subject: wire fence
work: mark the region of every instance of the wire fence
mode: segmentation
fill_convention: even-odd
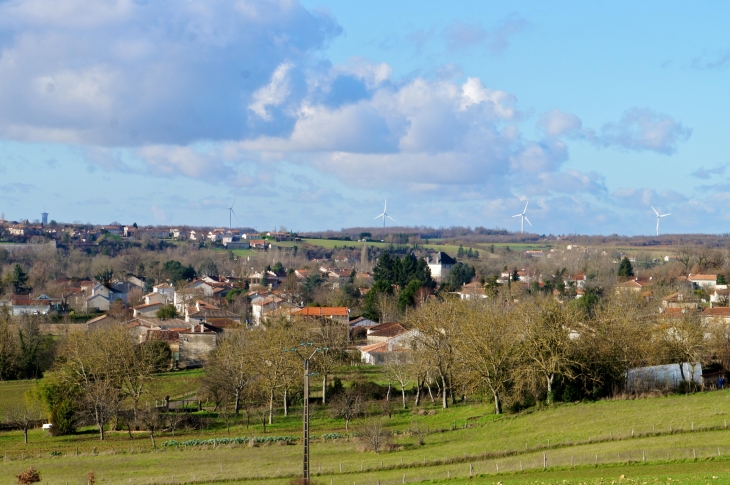
[[[435,479],[466,478],[471,476],[523,471],[547,468],[684,460],[730,459],[730,446],[661,447],[661,443],[651,443],[647,438],[726,430],[728,422],[724,419],[715,425],[697,426],[692,422],[680,427],[675,425],[634,427],[580,440],[547,440],[543,443],[525,443],[525,446],[454,456],[416,458],[411,454],[390,453],[359,455],[364,459],[339,462],[318,463],[316,457],[312,461],[311,470],[313,478],[322,485],[358,485],[389,485]],[[196,483],[237,480],[245,481],[280,482],[299,475],[301,465],[298,459],[268,467],[251,466],[243,472],[240,467],[216,462],[215,455],[205,458],[207,471],[185,472],[164,481],[136,478],[130,478],[123,483]],[[50,458],[63,460],[103,455],[131,455],[143,453],[182,453],[186,451],[217,452],[249,446],[233,444],[212,446],[206,445],[176,449],[153,448],[139,442],[126,445],[118,444],[104,447],[77,447],[62,451],[41,447],[36,450],[30,447],[20,451],[2,451],[3,463]],[[622,450],[613,452],[601,450],[602,443],[621,442]]]

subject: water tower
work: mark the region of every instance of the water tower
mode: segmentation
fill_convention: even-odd
[[[42,212],[42,223],[43,225],[47,225],[48,223],[48,215],[50,215],[46,212]]]

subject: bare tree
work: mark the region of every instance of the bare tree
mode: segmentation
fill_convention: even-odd
[[[384,367],[388,379],[398,383],[401,391],[403,409],[407,409],[406,393],[405,389],[414,379],[414,364],[412,355],[410,350],[405,349],[396,349],[388,359]]]
[[[92,418],[100,434],[100,440],[105,440],[105,427],[118,412],[121,400],[121,393],[118,387],[113,384],[110,380],[101,379],[92,381],[84,385],[84,392],[81,404],[86,415]]]
[[[519,307],[519,320],[523,323],[520,337],[523,345],[522,354],[525,364],[524,370],[527,376],[531,376],[543,382],[546,387],[548,404],[552,403],[553,398],[552,394],[555,377],[560,375],[568,377],[572,377],[572,345],[569,333],[577,327],[578,315],[572,306],[562,305],[553,298],[537,296],[530,301],[522,302]]]
[[[218,346],[211,354],[206,367],[205,385],[209,390],[213,390],[220,395],[221,400],[225,399],[226,393],[234,399],[234,413],[238,414],[245,389],[257,376],[257,372],[252,365],[251,358],[252,353],[247,331],[240,330],[228,333],[219,342]]]
[[[349,430],[349,424],[351,420],[360,416],[363,414],[363,402],[362,395],[350,388],[337,395],[332,402],[330,411],[333,417],[337,418],[344,419],[346,424],[346,430]]]
[[[325,318],[318,321],[311,329],[315,345],[321,349],[326,350],[317,354],[313,361],[315,369],[322,374],[322,384],[323,388],[322,399],[322,403],[326,404],[327,399],[326,392],[329,375],[333,372],[334,368],[342,363],[346,356],[346,350],[348,342],[348,329],[346,324],[330,319]]]
[[[378,453],[390,445],[392,433],[386,428],[385,421],[381,418],[372,418],[362,423],[358,428],[358,437],[365,447],[373,452]]]
[[[24,434],[24,440],[25,444],[28,444],[28,433],[29,429],[36,425],[42,418],[42,411],[39,405],[34,402],[21,404],[11,407],[6,414],[6,419],[9,424],[22,430]]]
[[[504,303],[502,298],[493,298],[488,300],[467,301],[465,318],[458,327],[456,351],[464,374],[468,382],[477,387],[485,390],[492,395],[496,414],[502,414],[502,396],[508,384],[514,377],[513,369],[518,365],[519,343],[514,317]]]
[[[155,437],[156,433],[164,428],[166,424],[164,419],[158,409],[154,408],[149,408],[139,414],[139,420],[149,433],[153,448],[156,448],[156,441]]]
[[[443,302],[430,302],[409,314],[408,324],[418,329],[420,333],[414,344],[420,352],[427,353],[433,370],[437,374],[442,393],[442,408],[447,409],[449,391],[451,391],[452,403],[454,400],[452,383],[454,362],[454,340],[459,322],[463,320],[463,312],[465,307],[458,300],[447,300]]]

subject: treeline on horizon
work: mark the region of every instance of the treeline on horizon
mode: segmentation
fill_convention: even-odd
[[[405,238],[419,238],[423,244],[433,239],[448,239],[458,243],[514,243],[533,244],[557,241],[573,244],[590,246],[607,245],[619,245],[643,247],[660,246],[701,246],[709,248],[730,247],[730,233],[718,234],[669,234],[658,236],[645,235],[629,236],[614,234],[609,235],[549,234],[524,233],[512,232],[502,228],[487,228],[483,226],[455,226],[434,228],[429,226],[401,226],[375,227],[357,226],[338,230],[310,231],[291,231],[285,228],[258,230],[250,226],[232,228],[245,233],[265,233],[271,231],[289,232],[303,238],[317,238],[334,240],[355,241],[365,238],[375,240],[385,240],[388,236]],[[175,227],[184,230],[195,229],[205,231],[225,226],[216,226],[172,225],[139,225],[140,228],[164,228]],[[63,226],[67,224],[79,228],[91,229],[99,225],[78,222],[66,223],[51,221],[50,226]],[[109,225],[124,225],[114,221]]]
[[[456,242],[473,243],[523,243],[532,244],[558,240],[565,243],[590,246],[605,245],[620,245],[646,247],[655,246],[702,246],[710,248],[730,247],[730,234],[670,234],[657,236],[625,236],[616,234],[608,235],[583,235],[575,234],[563,235],[522,233],[516,233],[500,228],[491,229],[481,226],[473,227],[456,226],[436,228],[424,226],[393,226],[384,228],[360,227],[344,228],[339,231],[330,230],[299,233],[299,236],[311,238],[357,240],[364,233],[370,234],[372,239],[380,240],[393,235],[419,237],[424,243],[432,239],[449,239]]]

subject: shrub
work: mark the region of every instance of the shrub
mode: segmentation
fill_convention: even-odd
[[[16,476],[18,484],[24,485],[28,485],[42,481],[40,473],[31,466]]]

